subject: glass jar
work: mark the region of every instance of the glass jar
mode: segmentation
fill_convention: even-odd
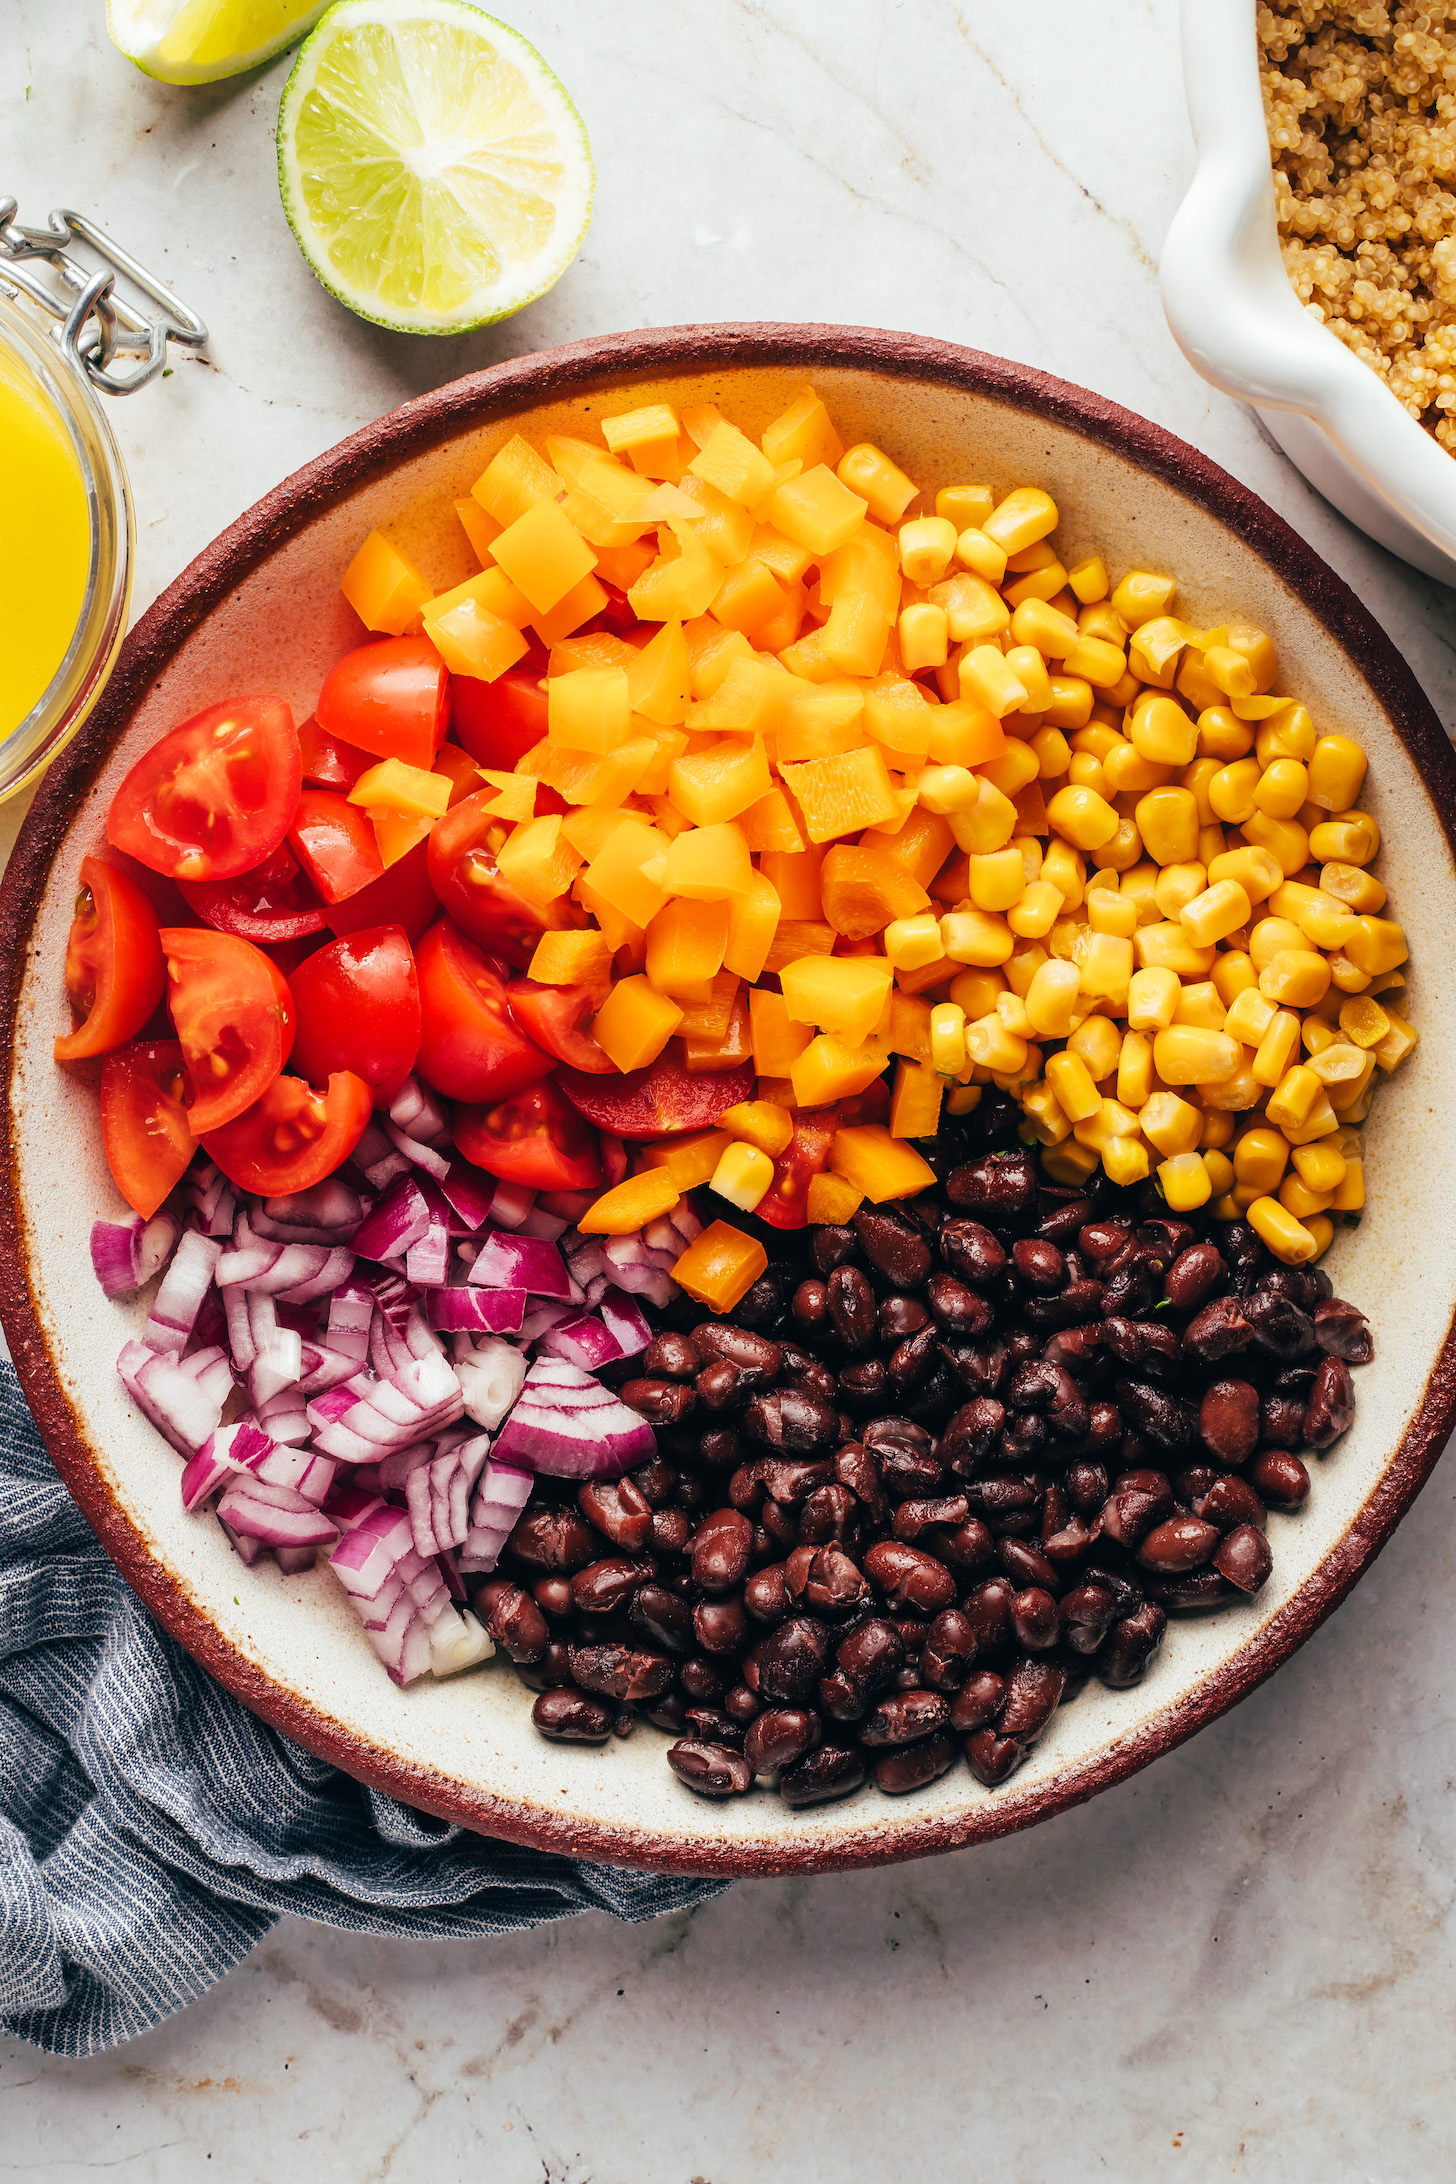
[[[199,346],[206,328],[151,275],[81,215],[56,211],[45,230],[22,229],[14,220],[15,200],[0,198],[0,558],[7,562],[8,589],[0,604],[0,802],[31,784],[79,729],[103,690],[125,634],[134,554],[133,508],[125,467],[98,395],[128,394],[162,372],[169,338]],[[150,308],[141,310],[115,289],[120,273]],[[73,252],[78,240],[101,265],[84,264]]]

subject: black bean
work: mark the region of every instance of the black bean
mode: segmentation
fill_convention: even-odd
[[[772,1269],[752,1284],[738,1304],[732,1308],[731,1320],[742,1330],[769,1333],[779,1326],[785,1315],[785,1293],[777,1273]]]
[[[532,1710],[532,1721],[539,1733],[550,1740],[602,1743],[610,1736],[615,1718],[615,1708],[600,1699],[568,1686],[544,1692],[536,1701]]]
[[[969,1515],[969,1505],[965,1495],[947,1495],[933,1498],[909,1499],[899,1504],[894,1513],[892,1527],[895,1539],[915,1544],[921,1533],[938,1526],[956,1527],[966,1522]]]
[[[1103,1284],[1095,1280],[1083,1279],[1072,1283],[1057,1296],[1032,1297],[1024,1307],[1024,1315],[1030,1329],[1041,1335],[1079,1325],[1097,1316],[1103,1309],[1106,1295]]]
[[[1014,1662],[1006,1677],[1006,1696],[998,1724],[999,1732],[1025,1746],[1041,1734],[1061,1700],[1066,1684],[1066,1671],[1052,1663],[1038,1660],[1020,1659]]]
[[[952,1728],[961,1733],[968,1733],[987,1726],[995,1720],[1005,1700],[1005,1679],[993,1670],[976,1668],[967,1676],[952,1700],[950,1719]]]
[[[653,1697],[667,1688],[673,1677],[673,1664],[667,1656],[614,1643],[572,1645],[569,1649],[573,1675],[582,1689],[617,1699],[635,1700]]]
[[[626,1606],[639,1587],[656,1573],[651,1562],[638,1562],[622,1556],[597,1561],[575,1574],[570,1583],[574,1605],[582,1613],[601,1615],[613,1613]]]
[[[752,1526],[747,1516],[736,1507],[717,1510],[700,1525],[691,1542],[691,1569],[694,1582],[708,1593],[723,1594],[741,1584],[749,1566],[752,1540]]]
[[[1373,1341],[1365,1314],[1352,1304],[1340,1299],[1326,1299],[1317,1303],[1314,1310],[1314,1329],[1316,1342],[1321,1351],[1356,1365],[1368,1364],[1374,1357]]]
[[[782,1388],[752,1398],[743,1412],[743,1426],[752,1440],[772,1449],[812,1455],[831,1450],[839,1439],[837,1409],[828,1402],[799,1388]]]
[[[834,1481],[828,1481],[814,1489],[804,1502],[800,1516],[800,1538],[805,1545],[817,1546],[844,1542],[857,1536],[859,1524],[859,1504],[849,1489]]]
[[[886,1751],[875,1761],[874,1774],[876,1786],[884,1794],[895,1795],[907,1793],[923,1787],[946,1772],[954,1762],[956,1751],[955,1741],[948,1733],[940,1732],[916,1744]]]
[[[1272,1553],[1264,1533],[1255,1526],[1247,1523],[1236,1526],[1222,1538],[1212,1558],[1213,1567],[1223,1578],[1243,1592],[1250,1594],[1260,1590],[1272,1570]]]
[[[1094,1580],[1080,1586],[1063,1596],[1060,1605],[1066,1642],[1077,1653],[1088,1655],[1096,1652],[1116,1614],[1116,1605],[1112,1592]]]
[[[759,1656],[759,1689],[764,1699],[797,1706],[812,1698],[823,1673],[829,1645],[829,1634],[823,1622],[807,1616],[795,1616],[778,1625],[763,1642]]]
[[[1016,1272],[1029,1290],[1039,1294],[1050,1294],[1065,1288],[1068,1278],[1067,1262],[1063,1252],[1054,1244],[1042,1238],[1018,1240],[1013,1246],[1011,1256]]]
[[[1200,1567],[1208,1562],[1220,1538],[1216,1527],[1194,1516],[1175,1516],[1164,1521],[1143,1537],[1137,1548],[1137,1560],[1143,1567],[1160,1575],[1178,1575]]]
[[[916,1687],[891,1693],[881,1698],[865,1718],[859,1731],[860,1741],[871,1748],[912,1743],[943,1728],[949,1720],[949,1703],[939,1692]]]
[[[881,1541],[872,1546],[864,1556],[864,1572],[893,1608],[908,1608],[930,1617],[951,1604],[957,1592],[955,1582],[945,1565],[921,1550],[896,1541]]]
[[[841,1621],[870,1603],[869,1587],[855,1563],[836,1546],[813,1549],[802,1596],[810,1611],[831,1621]]]
[[[1167,1480],[1156,1474],[1130,1474],[1135,1478],[1142,1476],[1148,1483],[1129,1486],[1117,1485],[1102,1508],[1102,1529],[1105,1537],[1124,1547],[1134,1547],[1173,1510],[1173,1496]]]
[[[876,1524],[882,1523],[888,1507],[882,1485],[880,1467],[874,1456],[859,1443],[851,1442],[844,1445],[835,1455],[833,1469],[835,1480],[850,1490],[865,1510],[869,1521]]]
[[[1284,1362],[1293,1362],[1310,1354],[1315,1348],[1313,1321],[1288,1297],[1262,1286],[1243,1299],[1243,1314],[1259,1350]]]
[[[842,1368],[837,1377],[837,1398],[843,1409],[853,1415],[860,1416],[882,1410],[888,1397],[902,1392],[892,1381],[885,1361],[876,1357],[856,1361]]]
[[[1026,1154],[992,1154],[967,1165],[953,1169],[945,1179],[945,1191],[952,1205],[998,1226],[1015,1226],[1035,1215],[1038,1185],[1035,1165]]]
[[[653,1512],[649,1544],[654,1554],[661,1556],[678,1555],[685,1549],[692,1532],[692,1524],[685,1510],[673,1508]]]
[[[1112,1624],[1096,1661],[1097,1674],[1110,1688],[1128,1688],[1141,1679],[1166,1630],[1167,1613],[1155,1603],[1146,1600],[1141,1606]]]
[[[1246,1299],[1225,1295],[1216,1298],[1202,1308],[1183,1333],[1184,1348],[1203,1364],[1216,1364],[1226,1357],[1246,1350],[1253,1341],[1253,1334],[1242,1309]]]
[[[538,1580],[531,1587],[532,1597],[545,1615],[554,1619],[562,1619],[574,1613],[574,1604],[570,1580],[562,1576],[554,1576]]]
[[[1258,1494],[1246,1479],[1228,1475],[1216,1480],[1194,1504],[1194,1513],[1224,1534],[1242,1524],[1263,1528],[1266,1522],[1265,1507]]]
[[[693,1329],[692,1341],[703,1365],[719,1358],[733,1364],[743,1376],[750,1390],[755,1392],[775,1379],[783,1366],[783,1347],[762,1335],[720,1320],[706,1320]]]
[[[1026,1756],[1025,1747],[1015,1738],[1001,1736],[996,1730],[986,1728],[974,1732],[965,1739],[963,1750],[972,1772],[983,1785],[992,1789],[1005,1781]]]
[[[696,1641],[708,1654],[725,1656],[736,1653],[747,1642],[749,1623],[741,1595],[701,1600],[691,1610]]]
[[[546,1509],[528,1506],[512,1531],[504,1552],[511,1558],[538,1572],[573,1572],[595,1559],[599,1548],[588,1525],[577,1512],[568,1508]]]
[[[1219,1608],[1234,1597],[1234,1590],[1215,1568],[1206,1566],[1194,1570],[1162,1576],[1149,1573],[1145,1579],[1149,1601],[1160,1606],[1167,1612],[1188,1615],[1210,1612]]]
[[[516,1663],[516,1674],[529,1688],[542,1692],[571,1685],[573,1680],[568,1644],[562,1640],[553,1640],[538,1661]]]
[[[864,1207],[853,1216],[852,1224],[868,1262],[899,1290],[914,1290],[925,1282],[932,1265],[931,1250],[922,1232],[902,1216],[887,1209]]]
[[[819,1274],[826,1277],[836,1268],[854,1260],[859,1254],[858,1238],[852,1228],[837,1226],[817,1226],[812,1231],[810,1241],[810,1255]]]
[[[1309,1496],[1311,1483],[1308,1469],[1298,1457],[1282,1449],[1269,1449],[1260,1452],[1247,1467],[1246,1479],[1268,1506],[1285,1513],[1294,1513],[1303,1507]]]
[[[853,1747],[825,1744],[811,1751],[779,1773],[778,1793],[785,1803],[796,1809],[848,1795],[861,1786],[865,1778],[865,1761],[859,1750]]]
[[[992,1231],[977,1220],[949,1220],[942,1228],[939,1239],[940,1253],[951,1273],[963,1285],[973,1291],[983,1291],[1004,1275],[1009,1263],[1005,1249]],[[948,1294],[939,1276],[926,1289],[932,1312],[939,1319],[946,1307],[942,1301]],[[969,1314],[971,1307],[961,1304],[961,1314]],[[977,1333],[980,1328],[972,1326],[968,1331]]]
[[[934,1494],[944,1485],[945,1475],[940,1462],[927,1451],[889,1441],[873,1452],[878,1455],[882,1490],[891,1502]]]
[[[753,1771],[741,1754],[722,1745],[694,1740],[685,1740],[674,1744],[667,1753],[668,1764],[685,1784],[700,1795],[716,1799],[745,1793],[752,1787]]]
[[[1317,1449],[1324,1449],[1347,1430],[1353,1422],[1355,1406],[1354,1391],[1348,1365],[1338,1355],[1324,1355],[1317,1371],[1304,1419],[1303,1438]]]
[[[718,1359],[701,1370],[692,1385],[701,1410],[713,1414],[720,1414],[736,1408],[746,1397],[744,1377],[732,1363],[725,1359]]]
[[[658,1456],[634,1470],[629,1476],[655,1512],[670,1502],[678,1482],[678,1475],[672,1466]]]
[[[1013,1634],[1018,1644],[1029,1652],[1043,1652],[1054,1646],[1061,1633],[1062,1620],[1057,1601],[1050,1592],[1033,1584],[1016,1593],[1010,1605],[1010,1617]]]
[[[1260,1424],[1260,1401],[1257,1389],[1246,1380],[1224,1379],[1212,1383],[1203,1395],[1199,1415],[1199,1432],[1203,1445],[1218,1464],[1232,1469],[1247,1460],[1257,1443]]]
[[[962,1609],[952,1608],[943,1611],[932,1620],[920,1660],[920,1673],[925,1683],[938,1690],[952,1692],[959,1688],[974,1663],[977,1649],[977,1631]]]
[[[744,1744],[744,1757],[755,1774],[771,1774],[796,1762],[821,1741],[822,1729],[818,1716],[810,1710],[794,1708],[772,1708],[759,1713],[748,1727]]]
[[[1163,1291],[1174,1309],[1181,1312],[1195,1312],[1223,1287],[1228,1277],[1227,1265],[1213,1243],[1197,1242],[1182,1250],[1169,1266]]]
[[[687,1380],[694,1378],[702,1362],[691,1340],[683,1333],[669,1332],[658,1336],[641,1355],[641,1372],[648,1377]]]
[[[487,1623],[488,1634],[517,1663],[530,1663],[542,1659],[550,1641],[549,1628],[539,1606],[519,1585],[506,1585],[490,1608]]]
[[[1185,1448],[1194,1437],[1194,1424],[1187,1406],[1164,1390],[1146,1382],[1123,1379],[1116,1382],[1114,1391],[1119,1408],[1128,1424],[1164,1450],[1175,1451]]]
[[[828,1293],[823,1279],[812,1277],[801,1282],[792,1294],[791,1311],[796,1325],[810,1336],[821,1331],[828,1325]]]
[[[684,1709],[684,1728],[689,1738],[712,1743],[721,1743],[737,1749],[741,1746],[744,1732],[721,1705],[700,1702]],[[721,1696],[721,1678],[718,1691]]]
[[[827,1285],[829,1316],[835,1331],[847,1350],[853,1352],[864,1349],[873,1339],[877,1323],[877,1308],[874,1293],[865,1274],[855,1266],[842,1266],[830,1274]]]
[[[651,1535],[653,1509],[629,1476],[613,1482],[588,1482],[578,1492],[578,1503],[583,1515],[626,1555],[637,1555],[647,1545]]]
[[[881,1300],[878,1310],[878,1328],[881,1339],[887,1341],[897,1341],[920,1331],[930,1325],[930,1314],[918,1298],[898,1293],[892,1293]]]
[[[760,1624],[772,1625],[781,1621],[790,1611],[791,1602],[787,1587],[785,1571],[783,1564],[774,1564],[750,1574],[744,1585],[743,1600],[746,1613]]]
[[[687,1654],[693,1642],[692,1613],[687,1603],[659,1583],[649,1583],[639,1586],[628,1611],[629,1621],[657,1644],[671,1654]]]
[[[1073,1510],[1085,1517],[1096,1516],[1107,1496],[1109,1488],[1108,1471],[1102,1463],[1084,1457],[1070,1465],[1064,1475],[1064,1487]],[[1097,1411],[1112,1406],[1093,1406],[1094,1423]],[[1117,1424],[1117,1436],[1120,1440],[1120,1417]]]
[[[901,1340],[892,1352],[888,1361],[889,1382],[895,1396],[900,1397],[919,1387],[934,1367],[938,1356],[938,1333],[933,1325],[928,1325]]]
[[[939,1560],[944,1562],[961,1587],[966,1587],[985,1574],[994,1562],[995,1544],[988,1528],[979,1518],[971,1517],[951,1530],[942,1532],[934,1539],[933,1550]]]

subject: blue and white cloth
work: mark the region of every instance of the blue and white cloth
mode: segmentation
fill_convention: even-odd
[[[0,1361],[0,2025],[47,2052],[79,2059],[119,2045],[182,2009],[238,1963],[285,1912],[353,1931],[430,1938],[500,1934],[595,1908],[637,1922],[708,1900],[726,1885],[577,1863],[465,1832],[363,1787],[275,1732],[243,1708],[159,1628],[113,1566],[52,1468],[9,1362]]]

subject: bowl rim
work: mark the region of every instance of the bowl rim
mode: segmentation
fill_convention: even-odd
[[[1139,466],[1219,519],[1318,617],[1372,688],[1409,753],[1456,854],[1456,754],[1411,670],[1357,596],[1272,509],[1200,451],[1103,396],[1019,363],[924,336],[871,328],[755,322],[658,328],[594,338],[504,362],[423,395],[359,430],[291,476],[225,529],[154,602],[129,636],[100,704],[42,782],[0,885],[0,941],[10,972],[0,984],[0,1061],[7,1093],[0,1111],[0,1313],[23,1391],[59,1473],[126,1581],[182,1647],[264,1721],[347,1774],[416,1807],[484,1834],[552,1852],[662,1871],[749,1878],[858,1868],[927,1855],[1011,1833],[1086,1801],[1172,1749],[1254,1690],[1321,1625],[1376,1557],[1429,1476],[1456,1421],[1456,1323],[1449,1327],[1419,1406],[1371,1498],[1327,1558],[1227,1667],[1115,1743],[1014,1804],[987,1799],[961,1814],[908,1822],[890,1837],[823,1843],[685,1845],[670,1835],[541,1812],[403,1760],[339,1724],[320,1706],[281,1689],[233,1648],[182,1593],[104,1481],[51,1360],[28,1278],[25,1222],[16,1189],[11,1096],[18,1006],[32,928],[51,866],[78,803],[126,724],[178,647],[275,546],[348,493],[446,440],[545,400],[684,373],[747,366],[859,369],[989,399],[1059,425]]]

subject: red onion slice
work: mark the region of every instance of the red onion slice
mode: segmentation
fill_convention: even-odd
[[[526,1360],[521,1350],[503,1339],[488,1337],[475,1341],[463,1334],[452,1337],[455,1373],[463,1395],[465,1413],[488,1432],[500,1425],[518,1396],[527,1373]]]
[[[441,1333],[476,1332],[517,1335],[522,1329],[526,1306],[526,1292],[522,1289],[483,1290],[469,1285],[435,1289],[428,1302],[429,1317],[434,1328]]]
[[[168,1261],[182,1233],[181,1224],[170,1211],[163,1210],[147,1221],[135,1213],[117,1222],[96,1221],[90,1233],[90,1254],[97,1279],[108,1298],[139,1290]]]
[[[601,1320],[614,1339],[621,1357],[628,1358],[639,1354],[648,1347],[653,1338],[652,1329],[630,1295],[617,1286],[608,1286],[597,1301],[597,1307]]]
[[[156,1294],[151,1313],[142,1331],[142,1338],[152,1349],[179,1358],[187,1345],[222,1254],[222,1244],[194,1229],[182,1235]]]
[[[551,1241],[496,1231],[486,1238],[471,1268],[469,1282],[495,1288],[521,1288],[536,1296],[570,1300],[572,1284],[560,1252]]]
[[[430,1206],[412,1175],[400,1174],[388,1187],[356,1231],[351,1246],[362,1257],[377,1261],[399,1257],[424,1237],[431,1224]]]
[[[129,1394],[165,1438],[186,1458],[195,1454],[216,1429],[221,1416],[222,1398],[215,1398],[196,1376],[171,1359],[134,1340],[124,1345],[117,1362],[118,1372]]]
[[[248,1474],[235,1477],[218,1504],[218,1515],[231,1532],[258,1540],[271,1547],[315,1547],[332,1542],[338,1535],[335,1523],[295,1491]]]
[[[481,1226],[491,1212],[493,1199],[500,1187],[493,1184],[491,1178],[481,1178],[461,1162],[454,1161],[440,1180],[440,1188],[458,1220],[466,1231],[472,1232]]]
[[[649,1425],[582,1369],[553,1358],[538,1358],[529,1370],[521,1394],[497,1441],[497,1458],[555,1476],[583,1478],[615,1478],[655,1453],[655,1438]]]
[[[523,1186],[500,1181],[495,1187],[490,1206],[490,1217],[497,1226],[514,1231],[518,1229],[527,1217],[536,1202],[537,1192]]]
[[[472,1573],[492,1570],[530,1495],[534,1473],[504,1462],[492,1454],[480,1476],[471,1504],[469,1527],[459,1555],[460,1569]]]
[[[614,1338],[602,1321],[590,1315],[582,1315],[562,1322],[545,1333],[540,1340],[540,1348],[592,1374],[622,1355]]]

